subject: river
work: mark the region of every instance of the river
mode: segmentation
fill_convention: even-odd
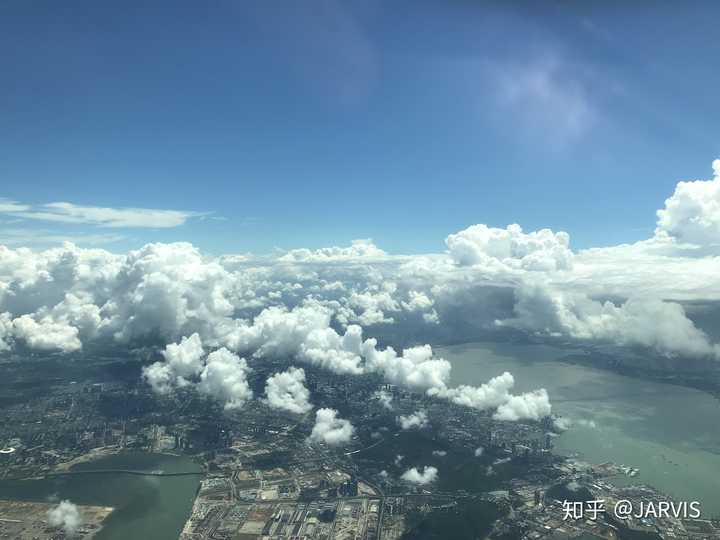
[[[95,536],[96,540],[126,540],[130,539],[177,540],[185,522],[189,516],[201,476],[178,476],[174,477],[144,476],[112,474],[88,474],[60,476],[37,480],[0,480],[0,498],[43,501],[65,499],[77,504],[111,506],[116,509],[104,522],[102,530]],[[76,466],[72,470],[113,469],[172,472],[191,471],[200,471],[200,467],[186,457],[157,454],[126,453],[105,457]]]
[[[516,381],[516,393],[542,387],[549,391],[553,412],[573,420],[573,426],[556,439],[555,450],[565,454],[579,454],[581,458],[594,463],[612,461],[640,469],[640,474],[634,479],[622,477],[618,483],[640,482],[652,485],[680,500],[701,502],[704,517],[720,515],[720,402],[706,393],[686,387],[641,380],[586,366],[572,365],[555,360],[568,354],[567,350],[548,346],[487,343],[479,343],[439,348],[436,353],[452,363],[452,384],[479,384],[504,371],[512,372]]]

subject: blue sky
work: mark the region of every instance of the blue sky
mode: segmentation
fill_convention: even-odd
[[[316,2],[303,7],[266,2],[3,2],[0,14],[0,197],[19,205],[0,216],[0,241],[38,245],[64,237],[120,251],[151,241],[189,240],[211,254],[348,244],[351,239],[370,237],[389,253],[440,251],[447,235],[477,222],[500,227],[517,221],[526,231],[545,227],[568,231],[576,248],[639,240],[652,235],[656,213],[679,180],[710,177],[710,162],[720,154],[718,91],[720,47],[716,23],[720,9],[715,3],[693,3],[693,9],[676,3],[572,2]],[[187,212],[157,226],[98,217],[86,207],[159,209]]]

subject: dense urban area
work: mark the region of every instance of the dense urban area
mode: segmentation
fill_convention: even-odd
[[[357,427],[349,444],[334,446],[309,440],[314,413],[295,414],[271,408],[258,399],[238,411],[223,411],[217,403],[189,389],[166,398],[155,396],[139,376],[142,361],[107,357],[60,364],[53,355],[9,360],[3,367],[0,480],[88,473],[76,468],[101,456],[130,452],[184,454],[200,465],[201,480],[192,510],[180,535],[181,540],[319,539],[488,538],[621,538],[713,538],[720,534],[719,523],[708,519],[684,519],[662,516],[618,521],[609,510],[592,516],[567,516],[569,502],[603,501],[607,510],[619,499],[641,502],[668,500],[667,496],[639,483],[639,471],[611,463],[593,464],[553,453],[557,419],[549,417],[539,422],[504,422],[465,407],[403,390],[373,376],[349,378],[307,368],[307,382],[315,402],[338,410]],[[92,538],[113,508],[81,506],[82,525],[70,533],[48,522],[50,502],[2,500],[0,504],[0,539],[55,539],[67,537]],[[613,477],[637,477],[638,483],[619,487],[612,483]],[[267,372],[284,365],[284,361],[262,363]],[[260,384],[266,373],[254,369],[252,384]],[[163,471],[135,472],[162,475]]]

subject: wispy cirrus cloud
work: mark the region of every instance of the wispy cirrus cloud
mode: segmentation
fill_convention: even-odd
[[[81,246],[92,246],[103,245],[122,241],[126,239],[125,236],[117,234],[84,234],[80,233],[72,234],[70,233],[66,234],[46,229],[10,228],[4,228],[0,227],[0,243],[9,246],[30,246],[34,247],[51,246],[69,242]]]
[[[591,98],[589,82],[585,73],[575,65],[556,54],[547,54],[528,61],[492,65],[490,70],[491,78],[495,82],[498,104],[510,113],[514,124],[522,130],[541,137],[553,146],[562,147],[577,140],[587,133],[597,121],[598,115],[596,107]]]
[[[21,204],[13,200],[8,199],[4,198],[0,198],[0,213],[4,213],[23,212],[27,211],[31,208],[27,205]]]
[[[55,202],[34,206],[23,204],[7,199],[0,199],[0,213],[6,214],[26,219],[71,224],[90,225],[105,228],[171,228],[183,225],[191,218],[205,216],[209,213],[181,210],[123,207],[107,207],[79,205],[67,202]]]

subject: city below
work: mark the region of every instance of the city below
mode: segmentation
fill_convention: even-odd
[[[628,501],[637,508],[672,500],[665,494],[642,484],[642,471],[614,463],[589,463],[552,451],[562,419],[547,417],[540,421],[511,422],[493,419],[492,415],[396,387],[373,375],[349,378],[306,367],[307,384],[315,402],[336,410],[358,427],[346,445],[312,439],[314,412],[293,415],[254,399],[239,411],[224,410],[214,401],[190,389],[165,397],[156,396],[138,376],[139,362],[109,357],[63,364],[62,376],[57,356],[34,356],[31,362],[5,363],[0,460],[0,538],[111,538],[114,506],[102,502],[77,505],[78,527],[53,526],[49,517],[57,502],[9,497],[18,485],[72,478],[102,485],[109,477],[191,481],[190,505],[177,531],[165,530],[163,534],[183,540],[320,539],[478,538],[511,539],[565,538],[610,539],[715,538],[720,532],[720,523],[699,515],[663,513],[622,520],[610,511],[618,501]],[[267,361],[253,371],[250,384],[259,384],[272,370],[286,366],[285,360]],[[604,511],[590,516],[568,515],[568,505],[578,501],[586,511],[592,501],[602,501]],[[183,456],[182,464],[169,470],[141,456]],[[21,391],[36,394],[33,400],[23,399]]]

